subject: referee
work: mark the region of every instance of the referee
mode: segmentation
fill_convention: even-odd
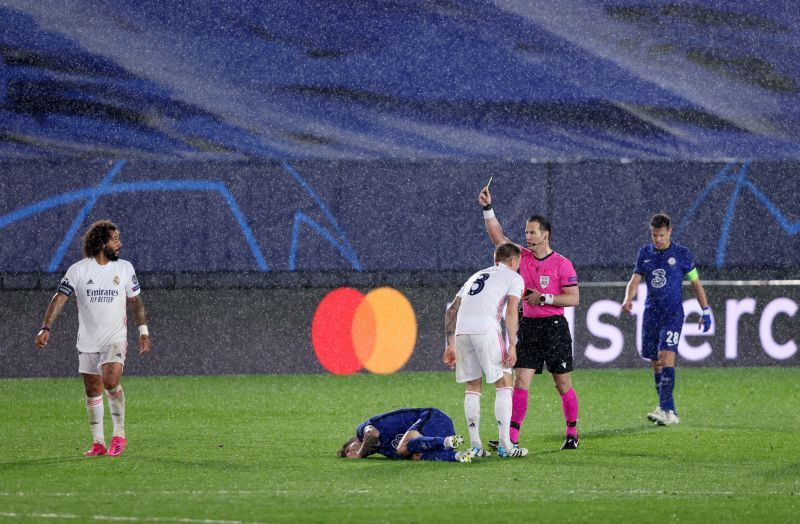
[[[572,341],[567,322],[562,308],[578,306],[579,300],[578,278],[570,260],[554,251],[550,246],[551,224],[544,216],[534,215],[527,219],[525,229],[526,247],[520,246],[522,252],[519,272],[524,281],[526,290],[523,299],[523,316],[519,326],[518,356],[515,368],[514,390],[512,394],[511,439],[513,443],[519,443],[519,433],[528,409],[528,393],[533,376],[541,373],[545,367],[552,375],[555,387],[560,394],[566,425],[565,439],[561,449],[577,449],[579,444],[577,428],[578,408],[578,399],[572,386],[571,375],[573,368]],[[488,187],[484,187],[479,195],[488,234],[495,246],[510,241],[505,235],[492,207],[492,199]]]

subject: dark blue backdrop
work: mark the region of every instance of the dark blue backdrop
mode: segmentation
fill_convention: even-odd
[[[121,227],[124,257],[132,261],[139,272],[179,271],[392,270],[466,270],[489,264],[492,250],[477,203],[477,192],[492,174],[496,213],[512,241],[523,242],[524,218],[535,213],[549,215],[554,225],[552,245],[580,267],[631,267],[637,247],[649,240],[646,223],[651,212],[666,211],[675,219],[677,240],[693,249],[701,266],[783,268],[800,267],[800,244],[798,233],[800,192],[794,163],[755,163],[593,162],[560,164],[513,162],[393,162],[319,161],[242,163],[232,162],[180,162],[114,161],[22,162],[0,163],[0,272],[61,272],[81,256],[80,236],[92,220],[109,217]]]

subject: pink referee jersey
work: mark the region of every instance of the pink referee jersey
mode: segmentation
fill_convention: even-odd
[[[537,259],[533,252],[523,246],[519,246],[522,251],[519,272],[523,278],[526,289],[533,289],[543,294],[560,295],[564,288],[578,285],[577,275],[571,262],[565,257],[554,251],[542,259]],[[552,305],[532,306],[523,300],[523,317],[540,318],[558,315],[563,315],[564,308]]]

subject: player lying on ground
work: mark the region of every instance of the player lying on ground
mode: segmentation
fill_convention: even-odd
[[[437,461],[471,462],[473,455],[471,451],[458,452],[452,449],[463,443],[463,437],[455,434],[453,423],[449,416],[436,408],[403,408],[377,415],[369,418],[357,427],[355,436],[346,441],[337,453],[338,456],[353,459],[365,458],[378,452],[388,458]]]

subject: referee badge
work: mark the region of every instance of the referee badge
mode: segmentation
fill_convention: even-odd
[[[543,275],[539,277],[539,282],[540,286],[542,289],[547,288],[550,282],[550,276]]]

